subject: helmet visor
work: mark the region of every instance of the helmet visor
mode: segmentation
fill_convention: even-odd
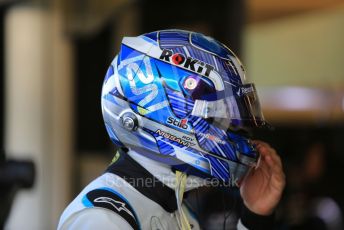
[[[225,89],[224,97],[213,101],[209,100],[196,100],[192,111],[192,115],[197,116],[208,119],[209,118],[213,118],[215,122],[220,124],[223,128],[227,127],[231,128],[239,128],[260,127],[266,124],[262,113],[258,97],[254,84],[245,84],[238,87],[231,85],[227,84],[227,88],[226,86]]]

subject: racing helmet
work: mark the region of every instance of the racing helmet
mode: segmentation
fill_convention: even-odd
[[[256,165],[259,155],[254,146],[246,136],[240,134],[237,130],[266,125],[261,109],[254,84],[245,82],[245,71],[240,61],[231,50],[221,43],[212,38],[199,33],[181,30],[162,30],[135,37],[124,37],[118,54],[113,60],[107,71],[103,85],[101,100],[103,117],[107,131],[112,141],[120,148],[128,148],[159,162],[170,165],[174,169],[193,175],[205,178],[216,178],[223,182],[235,185],[243,178],[250,168]]]

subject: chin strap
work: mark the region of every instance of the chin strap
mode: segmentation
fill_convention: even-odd
[[[185,173],[178,171],[176,171],[176,186],[175,191],[178,209],[179,215],[179,219],[177,215],[177,218],[180,229],[185,230],[191,230],[189,222],[182,208],[183,195],[184,195],[186,184],[187,179],[187,175]]]

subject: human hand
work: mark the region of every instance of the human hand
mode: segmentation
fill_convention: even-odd
[[[262,215],[271,215],[279,202],[281,198],[283,190],[285,186],[285,176],[283,171],[281,159],[277,154],[275,150],[266,143],[261,141],[256,140],[252,142],[256,145],[257,151],[261,154],[260,162],[257,168],[253,168],[248,174],[242,182],[240,186],[240,192],[244,202],[245,206],[251,211],[257,214]]]

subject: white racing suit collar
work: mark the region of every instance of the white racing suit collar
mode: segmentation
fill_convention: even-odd
[[[149,158],[132,150],[127,151],[128,155],[132,158],[156,178],[171,189],[175,190],[176,186],[176,174],[172,171],[170,166],[156,161]],[[185,191],[189,191],[196,188],[200,187],[206,184],[207,180],[194,176],[191,175],[187,177]]]

